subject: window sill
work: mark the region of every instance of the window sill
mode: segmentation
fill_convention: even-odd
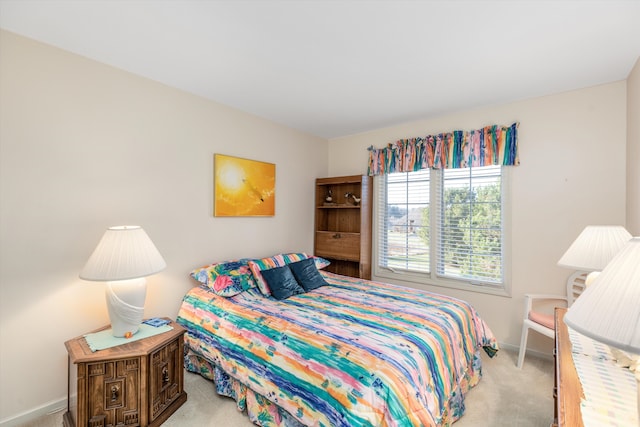
[[[407,285],[415,288],[415,284],[440,287],[493,295],[510,298],[511,297],[510,286],[506,285],[503,287],[480,284],[473,285],[468,282],[454,280],[438,279],[432,279],[423,274],[397,271],[395,272],[388,269],[378,267],[375,268],[373,280],[381,281],[399,285]]]

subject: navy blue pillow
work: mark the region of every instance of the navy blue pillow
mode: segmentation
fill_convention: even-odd
[[[328,284],[319,272],[312,257],[304,260],[289,264],[288,265],[297,281],[307,292]]]
[[[271,291],[271,293],[276,299],[280,300],[285,299],[293,295],[304,293],[304,289],[299,285],[288,266],[289,265],[260,271],[268,286]]]

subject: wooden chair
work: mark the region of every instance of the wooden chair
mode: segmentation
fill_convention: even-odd
[[[536,331],[550,338],[555,338],[553,313],[548,314],[537,310],[543,301],[548,305],[552,302],[556,306],[561,306],[570,307],[577,297],[584,291],[586,278],[589,273],[582,271],[576,271],[567,279],[567,295],[565,296],[546,294],[525,294],[525,307],[522,332],[517,367],[522,368],[525,355],[529,329]]]

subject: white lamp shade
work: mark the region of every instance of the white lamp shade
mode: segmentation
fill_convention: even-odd
[[[80,274],[81,279],[93,281],[114,281],[131,279],[143,277],[159,272],[166,267],[165,261],[144,230],[138,226],[121,226],[108,228],[87,262]]]
[[[629,241],[604,269],[602,272],[569,309],[564,319],[566,324],[578,332],[606,344],[631,353],[640,354],[640,237],[635,237]]]
[[[591,225],[586,227],[567,250],[558,262],[559,266],[582,271],[601,271],[631,238],[631,234],[622,226],[595,226]]]

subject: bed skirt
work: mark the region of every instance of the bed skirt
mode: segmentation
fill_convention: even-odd
[[[185,369],[190,372],[196,373],[214,382],[217,394],[234,399],[238,410],[247,413],[250,420],[255,424],[264,427],[305,427],[286,411],[259,394],[250,389],[201,356],[189,350],[185,349]]]
[[[217,394],[235,399],[238,411],[246,412],[251,422],[262,427],[306,427],[287,412],[265,397],[255,392],[197,353],[185,346],[185,369],[190,372],[198,374],[214,382]],[[464,397],[467,391],[477,385],[482,375],[482,361],[479,349],[474,355],[472,371],[461,384],[462,389],[455,392],[449,404],[449,414],[442,419],[446,421],[441,425],[444,427],[449,426],[463,415],[465,410]]]

